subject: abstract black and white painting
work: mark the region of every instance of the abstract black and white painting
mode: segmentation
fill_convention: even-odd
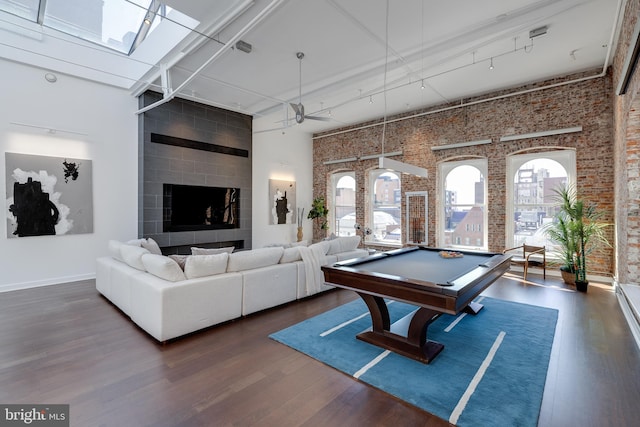
[[[296,217],[295,213],[296,209],[296,188],[295,181],[278,180],[270,179],[269,184],[270,216],[270,224],[291,224],[296,223]]]
[[[33,236],[93,233],[92,164],[92,160],[11,153],[5,153],[6,169],[6,195],[7,237],[11,238]]]

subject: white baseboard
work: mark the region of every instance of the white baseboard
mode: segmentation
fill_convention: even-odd
[[[24,289],[67,283],[84,280],[95,279],[95,273],[90,273],[88,274],[60,277],[36,281],[0,285],[0,293],[5,292]]]
[[[624,285],[620,286],[616,286],[616,295],[622,311],[628,323],[638,348],[640,348],[640,325],[637,318],[633,312],[634,308],[630,306],[630,302],[625,291],[625,289],[632,286],[637,287],[637,285]],[[638,307],[635,308],[636,312],[638,312]]]
[[[613,285],[613,278],[611,277],[595,275],[588,275],[586,279],[590,282],[594,282]],[[561,274],[559,268],[549,267],[546,270],[546,275],[553,277],[561,277]],[[543,274],[542,269],[533,267],[529,269],[528,274],[542,276]],[[512,265],[510,267],[510,271],[519,273],[523,273],[523,267],[519,266]]]

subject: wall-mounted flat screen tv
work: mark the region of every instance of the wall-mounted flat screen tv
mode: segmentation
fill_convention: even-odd
[[[240,188],[233,188],[213,187],[171,184],[163,184],[163,231],[188,231],[214,229],[220,229],[239,228],[239,212]]]

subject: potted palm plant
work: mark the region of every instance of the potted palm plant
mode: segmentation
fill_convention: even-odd
[[[550,240],[557,245],[556,251],[563,264],[560,268],[564,275],[572,276],[577,290],[586,292],[588,283],[587,278],[587,255],[604,245],[609,245],[603,230],[610,225],[602,221],[603,212],[598,210],[595,204],[589,203],[579,196],[574,186],[566,186],[554,190],[559,208],[553,222],[546,227],[545,232]],[[565,282],[571,283],[571,278],[565,278]]]
[[[560,210],[555,216],[553,222],[546,225],[544,230],[547,236],[555,245],[553,252],[560,265],[560,270],[563,280],[566,284],[575,285],[575,280],[574,257],[576,244],[574,234],[571,230],[571,223],[564,211]]]

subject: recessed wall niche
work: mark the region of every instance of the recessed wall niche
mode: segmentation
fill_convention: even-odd
[[[211,247],[224,242],[234,242],[237,248],[251,248],[251,202],[252,180],[251,169],[252,137],[252,117],[242,114],[186,100],[175,98],[140,115],[139,210],[139,237],[151,237],[158,242],[165,253],[174,253],[176,247],[201,246]],[[167,184],[187,186],[238,189],[237,212],[237,226],[229,227],[164,231],[164,189]],[[160,94],[149,91],[139,97],[140,109],[162,99]]]

